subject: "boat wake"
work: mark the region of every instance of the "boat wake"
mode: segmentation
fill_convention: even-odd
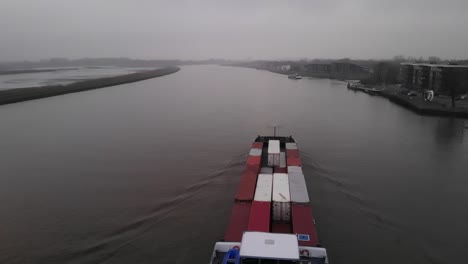
[[[95,240],[96,242],[89,245],[90,238],[86,238],[81,243],[88,245],[75,250],[68,254],[52,256],[45,259],[40,263],[108,263],[124,248],[136,241],[151,233],[150,231],[160,223],[170,217],[172,212],[178,210],[178,207],[194,197],[215,180],[227,176],[233,169],[238,167],[245,162],[245,157],[241,155],[226,162],[224,166],[214,171],[193,184],[187,186],[175,196],[159,204],[146,214],[123,226],[103,237]]]
[[[361,219],[362,223],[358,224],[358,228],[364,228],[361,232],[370,232],[379,236],[396,241],[394,245],[402,251],[412,250],[406,254],[411,257],[414,263],[443,263],[438,257],[434,250],[427,246],[428,242],[424,240],[424,234],[416,234],[411,226],[404,222],[393,216],[392,212],[381,208],[386,207],[372,201],[380,200],[370,196],[360,190],[359,183],[354,181],[339,171],[327,167],[312,157],[309,153],[302,151],[304,170],[313,178],[319,179],[324,184],[319,188],[321,192],[330,192],[327,197],[335,201],[329,204],[327,209],[332,211],[324,214],[329,216],[333,215],[337,218],[346,217],[357,219]],[[322,229],[331,228],[341,225],[340,219],[331,219],[330,217],[326,219],[330,225],[321,222]],[[322,203],[317,202],[317,208]],[[339,207],[334,208],[330,205],[335,205]]]

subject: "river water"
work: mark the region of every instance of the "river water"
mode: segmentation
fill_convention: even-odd
[[[301,148],[307,182],[321,242],[327,249],[332,263],[464,263],[468,256],[465,246],[468,233],[468,193],[465,189],[468,183],[468,145],[466,120],[419,116],[384,99],[346,90],[345,83],[323,79],[290,80],[281,75],[249,69],[214,66],[189,66],[175,74],[135,83],[15,104],[0,106],[0,263],[206,263],[215,242],[223,236],[242,169],[252,140],[259,134],[272,134],[272,125],[279,125],[279,134],[294,135]]]

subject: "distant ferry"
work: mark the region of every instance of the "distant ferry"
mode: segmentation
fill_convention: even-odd
[[[258,136],[252,144],[244,171],[242,175],[231,213],[230,219],[223,240],[215,244],[211,258],[210,264],[225,264],[229,263],[242,264],[253,263],[258,264],[265,263],[328,264],[327,250],[319,245],[317,232],[302,167],[298,146],[292,137]]]
[[[302,77],[298,74],[297,73],[295,74],[288,75],[288,78],[291,79],[302,79]]]

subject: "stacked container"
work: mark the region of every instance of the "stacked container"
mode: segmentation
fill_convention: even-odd
[[[299,150],[297,149],[287,149],[286,152],[287,156],[290,157],[298,158],[300,157]]]
[[[282,168],[286,168],[286,156],[285,152],[280,152],[280,162],[279,167]]]
[[[225,234],[224,239],[227,242],[240,242],[243,234],[247,229],[251,207],[251,203],[239,203],[235,202],[232,208],[231,215]]]
[[[260,169],[261,163],[262,149],[263,143],[255,142],[254,142],[250,151],[249,154],[247,161],[247,168],[258,173]]]
[[[309,201],[310,202],[308,193],[304,176],[302,173],[300,173],[293,172],[288,174],[290,193],[291,198],[291,202],[294,203],[309,204]]]
[[[257,184],[255,192],[254,201],[263,202],[271,202],[272,196],[273,176],[272,174],[259,174],[258,177]]]
[[[249,153],[250,156],[261,156],[262,154],[262,149],[252,148]]]
[[[272,196],[273,208],[272,217],[274,221],[290,222],[290,192],[289,187],[288,174],[280,173],[275,173],[273,176],[273,189]]]
[[[310,246],[314,247],[318,245],[318,238],[316,230],[315,221],[312,212],[304,175],[301,166],[302,164],[300,158],[299,151],[295,143],[287,143],[286,148],[288,168],[289,184],[291,196],[291,214],[292,232],[296,234],[298,238],[298,242],[299,246]]]
[[[292,222],[293,232],[298,236],[298,242],[299,246],[309,246],[314,247],[318,245],[318,237],[315,224],[315,221],[313,217],[312,212],[310,205],[298,204],[292,204]]]
[[[238,191],[235,197],[236,201],[243,202],[250,202],[253,200],[255,191],[258,172],[251,169],[251,168],[247,167],[243,174],[242,174],[239,186]]]
[[[252,149],[262,149],[263,147],[263,142],[253,142],[252,145]]]
[[[247,167],[251,170],[256,172],[257,173],[259,172],[261,164],[261,156],[253,156],[249,155],[247,161]]]
[[[280,141],[278,140],[269,140],[268,147],[268,166],[275,167],[281,166],[280,165]]]
[[[302,167],[298,166],[288,166],[287,169],[288,173],[298,173],[303,174]]]
[[[288,166],[302,166],[302,163],[300,158],[298,157],[292,157],[288,156],[287,158],[287,162]]]
[[[262,167],[260,171],[260,174],[273,174],[273,168],[269,167]]]
[[[297,150],[298,148],[296,143],[286,143],[286,149],[289,150],[293,150],[293,149]]]
[[[290,166],[302,166],[302,164],[301,160],[299,156],[299,151],[296,143],[286,143],[287,159],[287,165]]]
[[[261,142],[253,142],[247,161],[247,166],[242,174],[237,194],[235,198],[236,200],[231,211],[231,215],[224,238],[225,242],[240,242],[243,234],[248,228],[252,203],[251,203],[254,197],[258,172],[260,170],[261,158],[263,143]]]
[[[255,192],[254,200],[251,207],[248,229],[249,231],[270,232],[270,216],[271,204],[272,192],[273,178],[272,174],[258,174],[257,186]]]

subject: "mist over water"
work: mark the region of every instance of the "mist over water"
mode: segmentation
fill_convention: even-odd
[[[343,82],[324,79],[289,80],[286,76],[249,69],[214,66],[189,66],[175,74],[135,83],[15,104],[0,106],[0,200],[4,202],[0,209],[0,263],[207,263],[215,242],[223,236],[239,180],[252,140],[259,134],[272,134],[272,125],[279,125],[279,135],[292,135],[298,141],[321,244],[326,247],[332,263],[462,263],[468,256],[464,248],[468,227],[466,166],[468,146],[466,120],[419,116],[384,99],[348,91]]]

